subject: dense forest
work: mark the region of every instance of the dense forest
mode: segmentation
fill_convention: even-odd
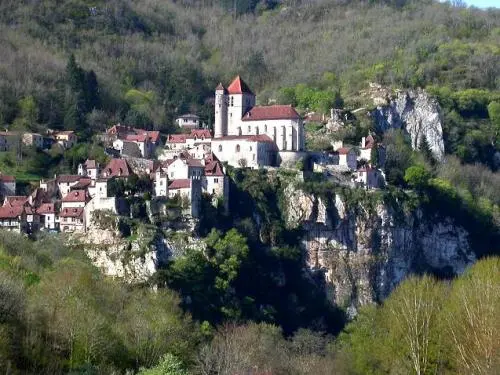
[[[500,10],[465,8],[461,2],[446,3],[430,0],[233,0],[215,1],[179,0],[1,0],[0,5],[0,128],[43,132],[49,129],[75,129],[83,142],[70,150],[37,151],[25,148],[20,156],[7,151],[0,154],[0,172],[15,175],[20,186],[55,173],[71,173],[87,157],[103,163],[108,159],[94,134],[116,123],[175,133],[174,118],[189,111],[198,114],[209,127],[213,120],[213,89],[219,81],[227,83],[238,73],[250,84],[261,104],[276,103],[293,104],[302,112],[328,113],[333,106],[348,111],[374,107],[359,94],[371,81],[393,89],[425,88],[441,104],[446,158],[440,163],[425,146],[413,151],[402,131],[374,134],[387,150],[385,166],[388,187],[376,197],[405,209],[421,207],[430,218],[451,217],[470,233],[470,242],[479,261],[456,280],[440,280],[424,275],[408,278],[381,305],[361,307],[355,320],[348,320],[343,306],[331,306],[322,288],[324,281],[308,271],[299,244],[300,230],[287,230],[282,218],[283,186],[263,171],[231,170],[231,205],[239,209],[228,218],[207,203],[198,230],[207,246],[206,252],[191,252],[167,265],[144,285],[133,285],[104,277],[77,246],[69,246],[64,236],[42,236],[30,239],[0,232],[0,371],[9,374],[298,374],[414,374],[497,373],[499,366],[500,262],[496,255],[500,238]],[[336,135],[353,145],[374,128],[370,119],[361,115]],[[328,194],[338,188],[314,176],[301,187],[316,194]],[[374,198],[359,188],[345,193],[353,200]],[[313,134],[320,125],[310,123],[305,131]]]
[[[410,278],[403,282],[380,307],[368,306],[360,310],[358,316],[337,338],[318,331],[303,328],[285,336],[279,326],[263,322],[225,323],[215,328],[206,321],[198,322],[180,309],[177,294],[166,287],[154,292],[148,288],[134,287],[106,278],[77,250],[66,247],[58,239],[45,237],[36,242],[11,234],[0,233],[0,367],[5,374],[115,374],[136,372],[143,375],[267,373],[278,374],[367,374],[404,373],[427,374],[477,373],[493,375],[499,368],[500,350],[497,339],[500,332],[498,316],[499,306],[500,263],[498,258],[483,259],[452,283],[438,281],[428,276]],[[224,252],[220,243],[216,251]]]

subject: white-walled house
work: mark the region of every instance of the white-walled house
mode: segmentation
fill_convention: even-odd
[[[258,168],[264,166],[271,166],[276,164],[277,152],[276,144],[266,135],[252,135],[248,136],[226,136],[222,138],[214,138],[212,141],[212,151],[220,162],[226,162],[230,165],[236,167],[243,167]]]
[[[85,228],[84,209],[83,207],[65,207],[67,208],[62,208],[59,214],[60,222],[60,230],[63,232],[85,232]]]
[[[379,170],[371,167],[372,166],[368,166],[360,168],[356,171],[355,178],[355,182],[360,184],[367,189],[371,189],[378,188],[382,187],[384,183],[384,179],[383,176]]]
[[[56,205],[53,203],[43,203],[37,210],[37,212],[40,216],[40,225],[41,229],[50,231],[54,230],[54,231],[59,229],[59,217],[57,213]]]
[[[88,177],[93,180],[94,180],[99,176],[100,170],[99,165],[95,160],[87,159],[83,164],[79,164],[78,169],[78,175],[86,177]]]
[[[357,156],[356,152],[354,148],[350,148],[344,147],[337,150],[336,153],[338,156],[338,163],[339,167],[344,168],[351,170],[356,170],[357,168]]]
[[[199,116],[198,116],[194,114],[184,114],[186,115],[179,116],[175,121],[178,126],[182,128],[199,128],[201,124]]]
[[[61,207],[63,211],[66,208],[84,208],[87,203],[90,199],[89,193],[85,190],[71,190],[67,195],[63,197],[62,201],[62,205]]]

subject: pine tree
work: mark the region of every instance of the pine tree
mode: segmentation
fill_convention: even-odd
[[[420,152],[424,155],[425,159],[432,165],[435,165],[436,161],[433,154],[430,146],[425,135],[424,135],[421,140],[419,147]]]

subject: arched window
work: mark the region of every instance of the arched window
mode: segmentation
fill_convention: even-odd
[[[222,145],[219,145],[218,147],[218,151],[221,152],[222,152]]]
[[[267,135],[268,129],[267,124],[265,124],[264,127],[264,133],[266,133]]]
[[[242,135],[242,131],[241,127],[238,127],[238,135],[241,136]]]
[[[255,128],[255,131],[256,135],[259,135],[259,129],[257,125]]]
[[[234,104],[234,98],[232,95],[230,98],[230,106],[232,107]]]
[[[238,153],[240,152],[240,146],[238,143],[236,146],[235,152]]]

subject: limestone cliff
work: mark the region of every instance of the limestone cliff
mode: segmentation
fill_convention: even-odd
[[[424,137],[427,141],[435,157],[439,160],[443,158],[444,154],[444,147],[442,123],[441,110],[437,100],[431,98],[427,92],[419,89],[419,90],[398,91],[395,96],[384,96],[384,100],[375,95],[373,98],[374,103],[378,107],[370,113],[379,131],[385,131],[391,128],[403,129],[409,134],[413,148],[418,149]]]
[[[326,199],[305,192],[290,185],[286,190],[289,204],[286,209],[286,218],[288,227],[293,228],[300,226],[304,229],[303,246],[307,253],[309,266],[314,270],[324,272],[331,300],[338,304],[352,308],[385,298],[400,281],[411,273],[430,271],[448,275],[461,273],[475,258],[469,246],[467,232],[462,228],[455,226],[451,220],[432,222],[424,218],[421,210],[405,213],[397,212],[385,203],[370,198],[370,193],[366,193],[368,199],[350,203],[338,194],[333,193]]]
[[[132,283],[146,282],[152,275],[170,259],[175,258],[183,254],[186,248],[192,248],[202,244],[183,232],[165,232],[155,229],[142,230],[133,236],[124,238],[117,229],[105,229],[93,227],[84,234],[75,234],[71,236],[69,243],[74,246],[75,244],[84,250],[94,265],[100,269],[105,275],[121,278],[127,282]]]

